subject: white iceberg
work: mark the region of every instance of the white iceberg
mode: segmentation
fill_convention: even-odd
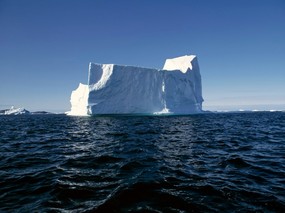
[[[4,115],[18,115],[29,114],[31,113],[27,110],[23,108],[16,108],[13,106],[9,109],[4,111]]]
[[[110,64],[100,64],[90,63],[89,67],[88,86],[80,83],[78,88],[71,93],[71,110],[66,114],[71,115],[80,116],[106,114],[166,114],[170,113],[175,114],[190,114],[203,112],[202,107],[203,100],[202,95],[201,77],[197,57],[193,55],[179,57],[166,60],[165,64],[162,70],[129,66]]]

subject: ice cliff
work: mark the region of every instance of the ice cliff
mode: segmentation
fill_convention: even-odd
[[[189,55],[171,59],[167,59],[162,70],[129,66],[110,64],[99,64],[89,63],[88,86],[80,83],[78,88],[71,93],[71,110],[66,114],[80,116],[102,114],[160,114],[164,113],[183,114],[190,114],[202,112],[202,92],[201,77],[197,57],[193,55]]]

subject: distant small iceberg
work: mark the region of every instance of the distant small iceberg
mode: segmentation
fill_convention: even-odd
[[[2,114],[7,115],[20,115],[27,114],[31,114],[30,111],[27,110],[23,108],[15,108],[13,105],[10,109],[5,110],[4,109]]]
[[[26,109],[21,107],[22,108],[17,108],[13,106],[9,109],[6,109],[0,110],[0,115],[42,115],[55,114],[53,113],[52,113],[44,111],[39,111],[31,112],[27,110]]]

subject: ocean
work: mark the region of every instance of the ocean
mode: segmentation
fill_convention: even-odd
[[[194,212],[285,212],[285,112],[259,112],[243,113],[212,113],[184,116],[127,116],[71,117],[63,115],[36,115],[0,116],[0,212]]]

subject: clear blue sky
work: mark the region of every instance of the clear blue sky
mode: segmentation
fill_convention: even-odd
[[[204,106],[208,108],[239,107],[239,105],[264,105],[269,109],[273,105],[285,105],[285,0],[279,0],[139,0],[122,0],[118,1],[98,0],[0,0],[0,109],[13,105],[31,110],[66,111],[71,107],[69,102],[71,91],[77,88],[79,82],[87,83],[88,62],[127,64],[158,68],[162,68],[165,59],[188,54],[196,54],[199,60],[203,86]]]

